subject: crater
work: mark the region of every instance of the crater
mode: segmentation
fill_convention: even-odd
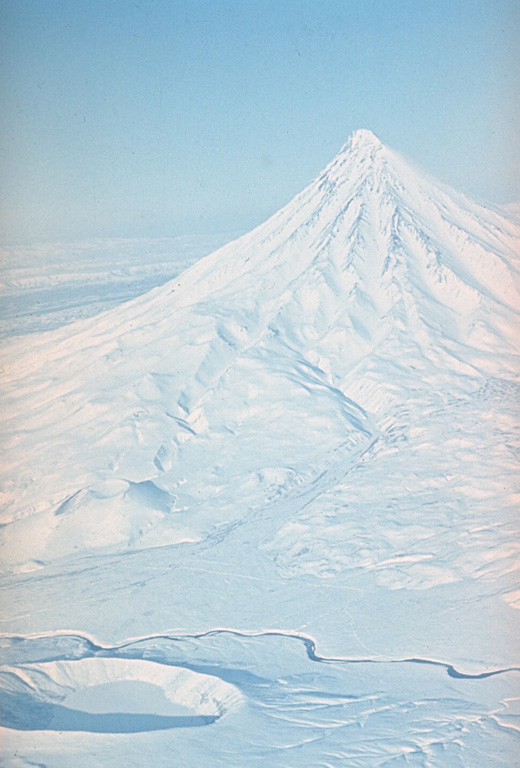
[[[107,658],[89,658],[75,661],[59,661],[0,668],[0,677],[3,689],[2,720],[5,727],[26,731],[40,730],[103,733],[133,733],[182,727],[198,727],[214,723],[228,711],[239,704],[241,695],[235,687],[217,677],[194,672],[188,669],[165,665],[150,661]]]

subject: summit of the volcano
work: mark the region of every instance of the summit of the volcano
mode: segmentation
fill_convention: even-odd
[[[376,135],[370,129],[358,129],[351,134],[344,146],[345,149],[360,149],[364,148],[377,149],[384,147],[382,143]]]

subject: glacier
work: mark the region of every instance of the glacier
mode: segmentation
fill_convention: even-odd
[[[5,766],[310,766],[510,766],[518,749],[520,664],[515,636],[520,606],[518,506],[519,298],[520,226],[512,211],[478,203],[426,176],[367,131],[356,131],[323,173],[268,221],[138,297],[87,318],[3,341],[1,498],[3,751]]]

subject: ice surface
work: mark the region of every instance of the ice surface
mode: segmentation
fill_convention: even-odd
[[[77,681],[81,664],[107,660],[103,687],[115,658],[154,663],[165,677],[179,667],[232,686],[242,703],[203,728],[156,727],[104,733],[87,718],[75,733],[7,727],[4,742],[9,765],[70,765],[72,749],[75,765],[465,766],[510,765],[514,749],[519,660],[514,635],[518,605],[518,401],[519,228],[505,211],[483,207],[421,175],[366,130],[355,134],[321,175],[268,222],[196,263],[173,280],[125,304],[71,325],[5,342],[2,469],[3,527],[4,652],[8,681],[30,673],[36,697],[49,695],[36,666],[63,665]]]

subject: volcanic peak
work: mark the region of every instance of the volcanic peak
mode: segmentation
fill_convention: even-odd
[[[382,142],[377,138],[373,132],[367,129],[358,129],[351,134],[344,148],[354,149],[369,148],[374,149],[378,149],[383,146]]]
[[[388,166],[388,161],[394,160],[394,153],[385,146],[370,130],[360,129],[351,134],[347,142],[341,149],[334,159],[324,171],[321,177],[337,183],[350,179],[366,178],[375,174],[379,176]]]

